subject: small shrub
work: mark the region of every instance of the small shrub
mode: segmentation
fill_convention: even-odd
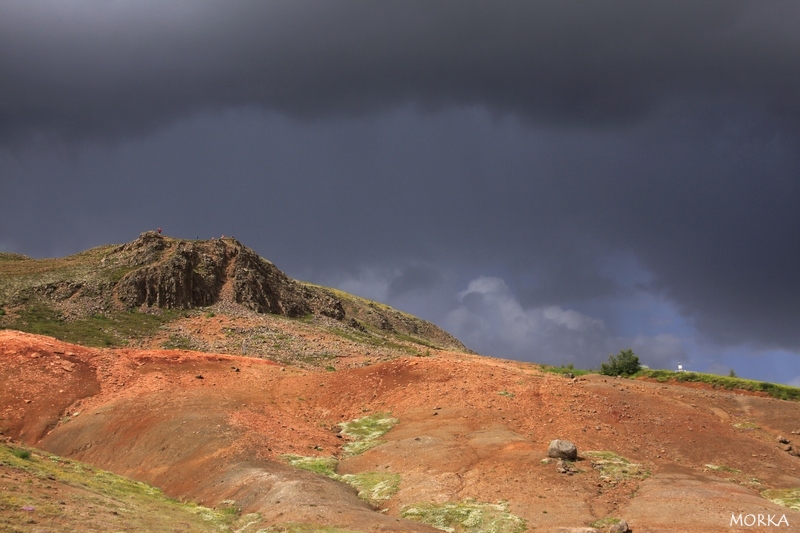
[[[609,363],[601,363],[601,369],[600,373],[604,375],[615,376],[623,375],[628,376],[635,374],[641,370],[641,365],[638,358],[630,348],[626,350],[621,350],[617,356],[609,355]]]
[[[15,449],[12,453],[13,453],[13,455],[21,459],[25,460],[29,460],[31,457],[31,453],[29,450],[19,449]]]

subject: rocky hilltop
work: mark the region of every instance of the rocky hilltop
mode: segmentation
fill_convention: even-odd
[[[169,239],[154,232],[145,232],[135,241],[117,248],[101,260],[107,264],[130,270],[113,287],[114,298],[129,308],[145,306],[185,309],[210,306],[222,300],[234,302],[256,312],[298,317],[312,313],[325,315],[341,321],[346,315],[340,301],[324,291],[298,282],[290,278],[271,263],[232,238],[195,241]]]
[[[105,323],[96,325],[107,332],[104,342],[90,339],[83,344],[111,345],[130,340],[131,336],[146,337],[154,335],[155,331],[122,331],[132,320],[122,313],[144,313],[171,321],[178,315],[164,311],[200,311],[242,319],[247,313],[309,319],[332,320],[352,336],[373,336],[376,344],[390,342],[415,342],[421,346],[462,350],[466,349],[459,341],[433,324],[383,305],[335,290],[294,280],[258,254],[235,239],[186,240],[167,237],[149,230],[131,242],[123,245],[98,247],[66,258],[37,260],[14,254],[0,255],[0,274],[5,282],[0,287],[0,306],[6,315],[0,317],[0,326],[40,333],[55,333],[39,329],[45,319],[59,326],[55,329],[69,330],[65,323],[109,318]],[[255,326],[250,323],[236,327],[240,337]],[[202,341],[196,340],[186,347],[201,348]],[[65,335],[65,340],[81,340]]]

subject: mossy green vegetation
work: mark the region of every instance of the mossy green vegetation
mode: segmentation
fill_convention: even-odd
[[[376,505],[391,498],[399,489],[401,478],[399,474],[387,472],[364,472],[366,473],[349,474],[339,475],[338,479],[354,487],[358,492],[359,497],[372,504]]]
[[[287,454],[280,457],[293,467],[313,472],[350,485],[358,491],[359,497],[372,504],[376,505],[388,499],[398,491],[401,479],[400,475],[387,472],[370,472],[340,475],[336,471],[339,461],[333,456],[324,457],[304,456]]]
[[[0,530],[12,532],[30,531],[25,524],[33,517],[42,530],[129,531],[159,531],[188,530],[202,532],[232,532],[243,524],[261,522],[258,514],[239,516],[239,512],[230,512],[229,507],[239,508],[233,503],[220,511],[168,498],[157,488],[77,462],[18,444],[0,444],[0,467],[6,473],[13,474],[3,479],[7,490],[0,491]],[[48,492],[57,491],[64,504],[53,499]]]
[[[562,375],[567,374],[571,374],[574,376],[579,376],[593,373],[597,373],[595,371],[588,369],[584,369],[574,368],[574,364],[570,363],[566,365],[555,366],[547,365],[540,365],[540,369],[545,372],[558,374]]]
[[[374,505],[386,500],[398,491],[401,479],[398,474],[386,472],[370,472],[340,475],[336,472],[338,465],[338,458],[331,456],[302,456],[290,454],[280,456],[283,460],[293,467],[313,472],[350,485],[357,489],[360,497]],[[370,448],[383,443],[380,438],[400,421],[392,417],[390,413],[381,412],[338,424],[341,428],[341,433],[353,440],[343,446],[343,455],[348,456],[357,455]]]
[[[401,511],[401,517],[409,519],[419,521],[450,533],[521,533],[526,530],[526,523],[524,519],[510,513],[507,502],[502,502],[495,504],[478,502],[471,499],[467,499],[460,502],[451,502],[440,504],[426,502],[404,507]]]
[[[272,526],[266,529],[259,530],[260,533],[362,533],[358,531],[328,526],[312,523],[299,523],[291,522]]]
[[[197,349],[194,345],[191,338],[183,335],[172,334],[167,341],[164,341],[161,346],[165,349],[182,350],[195,350]]]
[[[800,388],[777,384],[734,377],[695,372],[677,372],[665,370],[643,370],[637,373],[635,377],[646,377],[662,382],[701,382],[706,383],[714,387],[729,390],[741,390],[765,393],[772,397],[785,400],[800,401]]]
[[[706,464],[705,467],[711,470],[719,472],[734,473],[740,473],[741,471],[737,469],[723,465]]]
[[[596,521],[590,524],[590,528],[591,527],[599,529],[604,530],[609,527],[622,521],[621,519],[614,517],[606,517]]]
[[[795,488],[793,489],[772,489],[763,491],[761,495],[768,500],[779,505],[798,511],[800,511],[800,488]]]
[[[24,460],[27,460],[31,458],[31,453],[28,449],[13,449],[12,453],[17,457]]]
[[[137,311],[116,311],[106,314],[96,314],[85,318],[68,320],[51,307],[43,303],[35,303],[21,309],[14,319],[0,327],[4,329],[13,329],[35,334],[50,336],[66,342],[98,347],[124,346],[131,339],[140,338],[154,334],[161,326],[179,316],[179,312],[174,310],[162,310],[158,313],[144,313]]]
[[[391,334],[380,332],[375,328],[366,324],[364,327],[365,331],[352,330],[347,330],[341,327],[331,327],[326,329],[331,333],[354,343],[401,351],[414,356],[418,356],[423,353],[414,347],[399,343],[394,340],[404,336],[396,333]],[[413,342],[426,346],[430,344],[424,344],[417,339]]]
[[[612,481],[619,481],[627,479],[643,479],[649,476],[650,473],[643,465],[630,462],[629,460],[611,451],[587,451],[582,453],[591,460],[592,467],[599,472],[601,479]]]
[[[290,454],[285,454],[280,457],[291,466],[301,469],[306,470],[329,477],[333,477],[337,475],[336,470],[339,461],[334,457],[330,456],[324,457],[306,456],[302,456]]]
[[[5,252],[0,252],[0,261],[18,261],[31,260],[31,258],[27,256],[21,254]]]
[[[341,430],[341,434],[345,436],[350,437],[351,441],[344,445],[343,450],[344,454],[349,456],[358,455],[369,449],[383,443],[379,438],[389,431],[399,422],[398,419],[392,417],[390,413],[380,412],[347,422],[340,423]]]

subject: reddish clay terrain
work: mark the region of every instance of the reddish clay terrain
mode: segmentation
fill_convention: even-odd
[[[610,516],[625,519],[633,532],[800,531],[800,513],[761,497],[763,490],[800,488],[800,461],[776,437],[800,438],[800,404],[752,395],[591,375],[573,380],[540,371],[539,366],[435,349],[429,357],[406,357],[360,366],[337,360],[337,372],[283,366],[261,359],[185,351],[86,348],[16,331],[0,331],[0,429],[5,437],[157,486],[170,496],[212,507],[231,499],[245,512],[259,515],[243,532],[291,522],[334,526],[353,531],[441,531],[401,516],[402,509],[427,502],[508,502],[508,511],[526,521],[527,531],[571,531]],[[382,472],[400,474],[399,491],[375,508],[358,497],[349,485],[286,464],[283,455],[340,456],[337,473]],[[400,422],[382,437],[383,443],[359,455],[344,457],[337,424],[376,412],[390,412]],[[640,465],[650,475],[606,477],[594,466],[590,451],[610,451]],[[557,437],[575,442],[580,453],[572,475],[558,472],[555,463],[543,463],[549,441]],[[784,517],[779,527],[730,526],[732,514]],[[38,531],[80,530],[80,525],[62,522],[59,528]],[[324,346],[341,340],[321,335],[314,341]],[[4,474],[0,483],[6,491],[10,478]]]

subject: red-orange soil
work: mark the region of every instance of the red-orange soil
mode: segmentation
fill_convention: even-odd
[[[585,526],[608,515],[626,519],[635,533],[663,531],[686,532],[759,531],[759,527],[731,528],[731,513],[783,515],[791,526],[780,531],[800,531],[800,513],[771,503],[759,495],[766,488],[800,488],[800,458],[787,453],[775,437],[800,438],[800,403],[705,389],[593,376],[573,380],[540,371],[537,365],[434,350],[431,357],[411,357],[330,372],[285,367],[260,359],[183,351],[87,349],[45,337],[0,330],[0,429],[4,436],[158,486],[171,496],[213,506],[223,500],[235,500],[247,512],[260,512],[263,526],[284,522],[313,522],[363,531],[439,531],[399,517],[403,506],[424,502],[440,503],[471,498],[484,502],[508,501],[510,511],[526,520],[530,532]],[[377,471],[401,474],[400,490],[378,512],[360,499],[350,487],[281,462],[281,454],[338,456],[345,441],[335,432],[338,423],[379,411],[390,411],[400,423],[382,438],[386,443],[340,462],[339,474]],[[592,450],[612,451],[647,468],[652,474],[644,480],[603,481],[582,452]],[[576,475],[558,474],[554,464],[542,464],[550,439],[572,440],[580,451]]]

